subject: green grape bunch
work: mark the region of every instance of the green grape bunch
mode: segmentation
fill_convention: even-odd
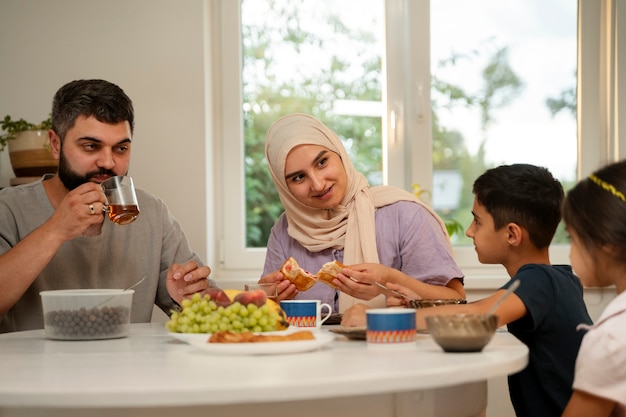
[[[182,300],[181,311],[173,311],[169,320],[165,323],[167,331],[179,333],[215,333],[219,331],[242,332],[266,332],[286,329],[286,324],[282,310],[270,300],[262,300],[263,302],[251,302],[244,304],[235,298],[232,302],[224,302],[224,296],[218,297],[207,294],[203,295],[196,293],[189,299]]]

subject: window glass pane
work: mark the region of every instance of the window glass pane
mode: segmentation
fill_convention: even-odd
[[[434,161],[433,205],[445,218],[456,218],[465,229],[471,220],[472,183],[485,169],[505,163],[530,163],[547,167],[568,188],[576,179],[577,150],[575,99],[577,52],[577,0],[520,0],[503,2],[498,0],[431,0],[431,57]],[[455,235],[455,244],[468,244],[470,239]],[[566,242],[562,228],[555,238],[555,242]]]
[[[264,157],[264,142],[266,133],[272,123],[283,115],[298,112],[310,114],[320,119],[340,135],[356,168],[365,174],[372,185],[380,184],[382,179],[381,92],[383,17],[382,0],[326,0],[304,1],[282,0],[242,0],[243,76],[243,100],[246,184],[246,247],[265,247],[271,227],[283,210],[270,177]]]

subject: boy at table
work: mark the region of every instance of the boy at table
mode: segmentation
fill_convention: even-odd
[[[581,323],[592,324],[583,299],[582,285],[569,265],[551,265],[549,258],[549,246],[561,218],[561,206],[564,195],[561,184],[544,168],[523,164],[501,166],[488,170],[476,180],[473,186],[474,200],[472,211],[474,218],[466,233],[474,242],[479,261],[485,264],[503,264],[511,279],[491,296],[465,305],[450,305],[416,310],[418,329],[426,329],[425,316],[461,313],[486,313],[516,279],[521,284],[496,310],[500,326],[506,324],[510,332],[529,347],[529,365],[522,371],[509,377],[509,392],[517,416],[560,416],[572,394],[572,386],[576,356],[584,333],[576,328]],[[348,310],[343,317],[342,326],[365,325],[365,307],[361,305]],[[417,296],[409,289],[389,281],[387,286],[409,296]],[[370,277],[345,269],[343,275],[360,280],[370,280]],[[387,299],[388,305],[401,305],[403,300],[391,297]]]
[[[39,292],[45,290],[80,288],[127,288],[145,276],[145,280],[134,290],[131,322],[150,322],[154,304],[168,313],[187,296],[204,290],[211,284],[216,284],[207,278],[211,271],[191,249],[181,226],[161,200],[142,189],[136,189],[141,214],[133,224],[121,226],[108,221],[103,210],[107,201],[100,183],[109,177],[126,175],[129,169],[134,127],[134,112],[132,102],[119,86],[103,80],[75,80],[61,87],[53,98],[51,118],[52,127],[48,132],[52,154],[59,162],[58,173],[45,175],[39,180],[29,184],[6,188],[0,191],[0,333],[43,328],[42,305]]]

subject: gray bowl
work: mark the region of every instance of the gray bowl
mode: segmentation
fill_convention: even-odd
[[[453,315],[426,316],[426,320],[429,331],[436,343],[446,352],[480,352],[491,340],[498,326],[498,317],[495,315],[475,314],[457,314]]]

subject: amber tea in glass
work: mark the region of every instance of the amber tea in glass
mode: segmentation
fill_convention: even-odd
[[[109,205],[108,212],[109,219],[113,222],[117,224],[123,225],[131,223],[136,220],[139,215],[139,210],[137,205]]]
[[[113,222],[120,225],[125,225],[131,223],[136,220],[140,212],[136,196],[132,178],[127,176],[116,176],[103,181],[101,184],[107,198],[108,204],[106,208],[109,218]]]

